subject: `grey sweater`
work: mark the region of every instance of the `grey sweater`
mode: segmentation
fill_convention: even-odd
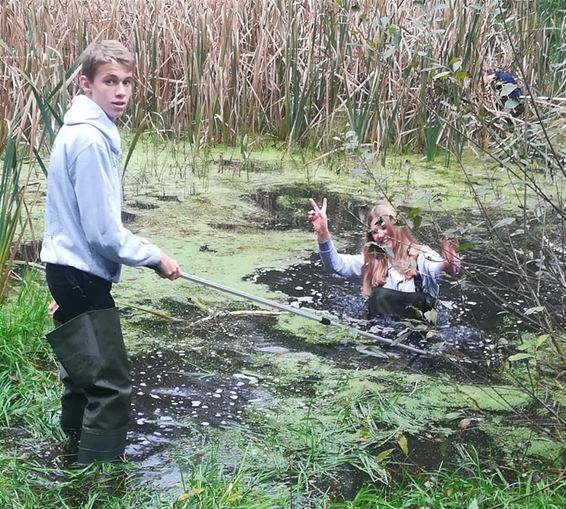
[[[64,118],[64,124],[57,136],[52,150],[49,167],[45,228],[41,257],[43,262],[71,266],[113,282],[120,281],[121,264],[133,266],[157,265],[160,260],[160,251],[158,247],[135,235],[123,226],[121,218],[122,191],[118,160],[121,153],[119,132],[115,125],[98,105],[86,96],[82,95],[76,97]]]

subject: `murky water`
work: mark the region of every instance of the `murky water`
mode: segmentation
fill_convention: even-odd
[[[443,304],[439,308],[438,337],[433,340],[418,337],[410,342],[421,348],[447,349],[448,344],[476,361],[476,365],[461,364],[421,358],[395,350],[389,351],[389,359],[376,356],[371,345],[357,347],[350,344],[309,345],[272,328],[273,319],[248,317],[224,321],[222,329],[229,333],[216,332],[208,337],[209,348],[205,350],[156,350],[132,361],[135,381],[132,430],[127,455],[149,469],[146,478],[164,485],[174,486],[180,478],[180,472],[167,456],[167,449],[182,437],[197,436],[207,427],[227,428],[242,425],[242,413],[256,402],[265,402],[290,393],[303,397],[309,396],[309,381],[302,380],[300,386],[271,379],[252,356],[258,352],[271,356],[315,355],[332,361],[334,365],[353,370],[378,364],[395,369],[406,369],[427,372],[443,371],[471,380],[488,380],[493,374],[493,368],[500,356],[491,334],[466,324],[464,318],[473,309],[484,323],[490,320],[491,307],[466,307],[467,293],[462,299],[462,290],[447,284],[443,291]],[[333,277],[325,272],[315,252],[309,259],[282,270],[259,270],[248,277],[255,282],[268,285],[271,290],[284,293],[292,306],[329,311],[345,323],[365,319],[366,301],[360,294],[358,281]],[[405,325],[392,322],[373,325],[380,335],[395,337]],[[183,337],[183,324],[175,326],[175,335]],[[149,472],[155,469],[160,473],[157,477]],[[183,314],[177,304],[176,315]],[[313,388],[320,380],[312,380]]]
[[[257,355],[292,358],[308,355],[331,361],[334,366],[353,370],[377,366],[431,373],[443,372],[468,380],[487,382],[497,374],[495,368],[501,357],[500,339],[522,325],[504,326],[504,316],[478,284],[482,276],[489,275],[495,290],[509,296],[517,285],[511,276],[493,263],[493,259],[479,246],[464,256],[464,281],[447,280],[442,284],[435,335],[427,338],[421,333],[409,334],[406,342],[419,348],[462,357],[462,362],[423,358],[393,349],[387,349],[389,357],[385,359],[380,355],[381,345],[339,343],[332,345],[311,345],[274,328],[274,318],[248,316],[224,319],[221,327],[195,330],[182,323],[168,324],[154,323],[156,336],[173,334],[181,338],[197,337],[206,341],[157,348],[131,360],[134,385],[131,428],[127,456],[137,464],[139,473],[144,481],[166,488],[180,487],[181,468],[175,458],[174,445],[184,441],[205,442],[209,428],[224,429],[246,426],[244,416],[279,396],[295,395],[304,399],[316,394],[317,377],[303,378],[300,385],[269,375],[269,363],[262,364]],[[355,325],[394,339],[407,328],[406,324],[392,321],[366,322],[366,299],[361,295],[359,280],[338,278],[324,271],[314,251],[309,258],[282,269],[262,268],[248,275],[248,279],[287,296],[287,303],[294,307],[328,311],[342,323]],[[304,215],[304,197],[320,195],[318,187],[307,187],[296,193],[286,190],[254,193],[253,200],[269,212],[262,227],[282,229],[294,228],[311,229]],[[358,252],[363,218],[368,206],[362,199],[357,204],[337,195],[330,200],[333,232],[348,244],[346,252]],[[410,436],[412,455],[408,460],[434,469],[445,457],[446,444]],[[350,479],[349,489],[345,483],[340,489],[344,495],[350,488],[353,494],[362,480],[346,472],[343,479]],[[176,316],[191,315],[178,307],[172,310]],[[171,302],[162,302],[165,310],[181,305]],[[176,201],[177,196],[159,196],[157,200]],[[135,202],[134,209],[155,208]],[[433,233],[424,229],[423,236],[434,238]],[[135,215],[131,214],[124,219],[135,221]],[[36,255],[37,245],[28,256]]]

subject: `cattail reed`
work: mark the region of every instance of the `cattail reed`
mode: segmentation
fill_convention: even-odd
[[[2,36],[0,67],[0,99],[8,108],[7,119],[21,113],[20,133],[32,147],[42,143],[42,126],[55,130],[58,116],[48,119],[45,111],[61,116],[76,88],[73,72],[77,59],[87,43],[97,38],[118,38],[134,50],[138,59],[137,82],[127,122],[133,129],[142,124],[191,139],[195,143],[237,143],[241,135],[266,135],[291,143],[315,142],[322,149],[336,136],[353,129],[361,142],[406,149],[423,149],[432,158],[438,144],[447,144],[454,132],[441,126],[437,118],[459,119],[463,105],[478,104],[482,94],[480,75],[483,66],[512,68],[542,96],[564,91],[566,67],[551,66],[551,36],[561,27],[546,27],[536,12],[536,1],[508,2],[502,11],[499,2],[484,2],[481,9],[475,3],[462,0],[423,2],[371,1],[255,0],[155,0],[69,0],[63,4],[58,0],[3,1],[0,7],[0,28]]]

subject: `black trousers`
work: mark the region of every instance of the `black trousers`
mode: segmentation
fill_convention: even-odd
[[[54,320],[62,324],[79,315],[88,311],[115,307],[115,302],[111,295],[112,283],[99,277],[69,266],[51,264],[47,263],[46,268],[46,279],[50,293],[59,306],[54,316]]]

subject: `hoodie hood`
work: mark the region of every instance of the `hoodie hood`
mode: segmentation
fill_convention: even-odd
[[[87,124],[91,125],[100,131],[107,139],[113,153],[119,156],[121,153],[121,148],[119,132],[115,124],[106,114],[99,105],[83,94],[74,98],[71,108],[64,114],[64,124],[68,126],[83,124]]]

